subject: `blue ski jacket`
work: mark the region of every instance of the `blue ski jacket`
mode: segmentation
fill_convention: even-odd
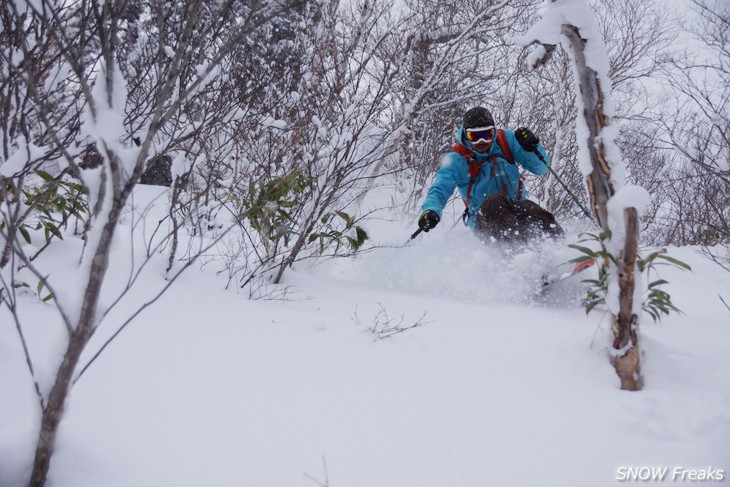
[[[519,144],[512,130],[503,129],[515,163],[511,164],[504,154],[495,137],[489,151],[485,154],[475,153],[477,162],[482,162],[478,176],[471,185],[471,195],[467,195],[471,179],[468,168],[468,161],[464,156],[452,151],[445,155],[438,170],[422,207],[422,211],[433,210],[441,216],[444,207],[456,188],[458,188],[462,198],[469,201],[467,224],[473,229],[477,212],[488,195],[501,192],[509,201],[520,201],[526,199],[527,195],[522,185],[518,164],[535,175],[544,174],[549,169],[534,153],[525,151]],[[457,141],[468,149],[474,151],[464,136],[465,130],[461,127],[457,136]],[[537,149],[544,159],[550,163],[541,142]]]

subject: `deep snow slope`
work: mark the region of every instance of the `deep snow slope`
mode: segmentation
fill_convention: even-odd
[[[155,305],[141,314],[102,355],[74,387],[60,434],[49,485],[56,487],[238,486],[283,487],[327,485],[331,487],[553,486],[574,487],[617,485],[621,467],[655,467],[680,468],[730,471],[730,313],[717,296],[730,300],[730,275],[690,249],[671,249],[671,254],[692,264],[695,272],[664,269],[674,301],[686,314],[670,316],[657,326],[645,317],[642,332],[645,390],[637,393],[621,392],[607,356],[608,320],[600,310],[587,317],[569,288],[560,299],[537,300],[532,292],[550,262],[562,262],[566,254],[557,244],[507,254],[485,246],[458,228],[443,227],[401,248],[379,247],[357,258],[297,267],[286,276],[287,301],[251,301],[224,286],[213,265],[189,270]],[[0,313],[0,486],[23,486],[32,457],[39,412],[13,322],[4,308]],[[44,388],[52,377],[51,359],[58,356],[59,325],[50,305],[28,295],[24,317]],[[112,313],[86,355],[87,360],[120,321],[163,283],[164,256],[154,260],[125,304]],[[387,234],[399,245],[408,240],[409,228],[384,223],[369,229],[372,235]],[[120,239],[112,270],[116,280],[124,281],[130,242]],[[370,329],[397,326],[405,329],[417,323],[422,325],[381,340]],[[57,265],[73,284],[74,264]],[[76,247],[80,243],[69,238],[59,249]]]

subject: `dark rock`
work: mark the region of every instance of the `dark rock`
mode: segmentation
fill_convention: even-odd
[[[170,187],[172,183],[171,169],[172,163],[172,157],[165,155],[161,155],[149,163],[146,170],[141,177],[140,182],[142,184],[165,186]]]

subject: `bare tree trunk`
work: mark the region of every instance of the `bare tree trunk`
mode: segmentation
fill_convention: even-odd
[[[600,227],[605,231],[609,231],[607,202],[615,193],[614,184],[603,138],[603,129],[611,123],[604,111],[604,94],[597,72],[586,63],[585,52],[586,39],[581,38],[579,28],[565,23],[562,27],[562,33],[570,42],[583,104],[584,117],[588,130],[587,147],[589,151],[593,171],[586,178],[593,212]],[[639,230],[638,215],[635,208],[627,208],[624,213],[625,240],[623,249],[616,260],[616,272],[619,284],[619,313],[612,315],[612,328],[615,337],[612,350],[613,364],[621,381],[621,390],[639,390],[641,386],[639,345],[637,336],[638,316],[633,310],[634,280],[634,272],[638,251],[638,240]],[[604,264],[608,268],[612,263],[607,259]]]
[[[611,177],[611,171],[605,156],[605,147],[603,141],[599,137],[604,127],[611,122],[603,113],[603,91],[597,73],[587,65],[584,51],[586,41],[581,38],[577,27],[570,25],[563,25],[562,32],[569,39],[573,52],[573,58],[579,78],[580,92],[583,101],[584,117],[589,130],[586,146],[589,150],[593,170],[586,179],[591,199],[591,208],[600,226],[605,230],[607,229],[607,215],[606,202],[614,193],[614,187]]]
[[[196,153],[200,144],[189,142],[194,136],[204,139],[232,118],[241,98],[230,94],[229,74],[217,74],[239,59],[237,50],[249,50],[248,35],[268,35],[271,29],[263,27],[297,6],[287,4],[272,13],[267,2],[211,2],[196,0],[173,6],[159,0],[129,7],[125,2],[58,2],[43,0],[36,2],[4,2],[0,8],[0,31],[4,42],[0,60],[4,68],[0,106],[0,137],[3,141],[0,162],[8,160],[17,145],[27,161],[20,176],[1,178],[0,195],[7,221],[0,246],[0,267],[7,266],[16,253],[17,234],[26,217],[20,211],[39,213],[47,207],[26,209],[22,178],[62,158],[82,182],[89,201],[99,201],[89,211],[95,241],[86,240],[84,251],[89,260],[85,289],[80,303],[70,303],[79,314],[70,319],[58,299],[54,300],[68,331],[66,348],[46,401],[41,398],[42,412],[34,462],[28,486],[41,487],[46,482],[65,403],[78,373],[80,356],[103,317],[118,301],[102,308],[99,299],[107,271],[112,239],[119,223],[121,211],[144,170],[144,161],[158,146],[175,151]],[[86,176],[78,170],[79,149],[91,135],[94,140],[94,152],[103,168]],[[113,148],[143,134],[136,162],[132,151],[125,151],[124,160],[112,152]],[[176,39],[181,47],[170,56],[160,56],[170,39]],[[110,129],[103,117],[110,112],[124,120]],[[192,110],[202,114],[194,123],[181,122],[180,117]],[[157,28],[156,34],[141,42],[139,32]],[[31,144],[45,149],[43,155],[25,148]],[[30,259],[23,259],[24,266],[31,268]],[[44,282],[39,271],[31,270]],[[149,9],[152,16],[142,14]]]
[[[72,385],[73,374],[82,352],[86,346],[96,324],[98,300],[108,265],[112,238],[117,225],[120,210],[124,203],[117,198],[110,212],[91,263],[89,279],[84,295],[78,323],[70,337],[64,357],[60,366],[41,419],[41,427],[29,487],[41,487],[45,484],[55,443],[58,427],[62,418],[65,402]]]
[[[621,389],[635,391],[641,389],[642,381],[640,374],[640,352],[637,335],[638,317],[633,311],[634,279],[634,271],[638,253],[638,237],[639,233],[637,212],[635,208],[627,208],[624,212],[624,221],[627,232],[624,249],[617,260],[617,269],[620,291],[620,310],[617,316],[612,315],[612,327],[615,339],[613,345],[613,364],[621,381]]]

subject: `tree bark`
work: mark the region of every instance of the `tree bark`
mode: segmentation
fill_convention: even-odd
[[[586,177],[591,207],[597,222],[603,231],[609,231],[607,202],[615,193],[614,185],[602,135],[603,129],[611,123],[604,111],[604,95],[598,75],[586,62],[585,53],[586,40],[581,38],[579,28],[567,24],[562,26],[562,33],[569,40],[573,54],[584,111],[584,117],[588,130],[587,146],[590,156],[593,171]],[[633,296],[635,287],[634,276],[635,265],[638,254],[638,240],[639,230],[638,215],[635,208],[626,208],[624,212],[625,241],[623,249],[617,259],[616,270],[619,286],[619,313],[612,315],[612,326],[614,337],[612,352],[612,362],[621,381],[621,389],[635,391],[641,389],[642,383],[640,372],[640,353],[637,333],[638,317],[634,310]],[[608,268],[612,263],[606,258],[604,265]]]
[[[615,192],[612,180],[610,167],[606,159],[604,141],[599,137],[604,127],[610,124],[609,118],[603,112],[603,92],[600,81],[595,71],[587,65],[584,52],[586,40],[581,38],[578,28],[572,25],[563,25],[562,32],[569,40],[573,51],[573,58],[579,78],[580,95],[583,101],[584,117],[589,130],[587,144],[593,169],[586,179],[589,191],[591,208],[598,224],[602,229],[607,230],[607,214],[606,203]]]
[[[108,220],[104,227],[91,264],[89,279],[85,291],[78,323],[74,331],[69,338],[68,345],[42,415],[40,432],[29,487],[41,487],[45,485],[55,444],[58,427],[62,418],[66,400],[72,385],[73,374],[80,357],[90,338],[96,323],[97,308],[101,289],[108,266],[111,244],[121,208],[125,201],[116,198],[109,214]]]
[[[624,222],[626,229],[626,237],[624,249],[617,260],[617,270],[620,292],[620,310],[618,315],[612,315],[612,326],[614,334],[613,353],[613,364],[621,381],[621,389],[635,391],[641,389],[642,381],[640,374],[640,352],[637,333],[638,317],[633,311],[633,296],[635,287],[634,276],[635,265],[638,255],[638,215],[635,208],[627,208],[624,212]]]

